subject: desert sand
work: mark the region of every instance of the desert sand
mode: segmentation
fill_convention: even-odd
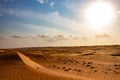
[[[120,46],[116,45],[111,45],[113,46],[91,46],[71,47],[48,47],[30,48],[26,48],[8,49],[1,49],[0,56],[0,80],[119,80],[120,78]]]

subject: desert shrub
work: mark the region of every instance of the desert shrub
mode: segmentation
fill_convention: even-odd
[[[116,53],[111,54],[111,56],[120,56],[120,52]]]

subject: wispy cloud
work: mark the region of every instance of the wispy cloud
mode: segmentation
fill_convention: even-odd
[[[89,40],[85,37],[80,37],[81,40],[85,41]]]
[[[51,1],[50,5],[53,9],[54,8],[54,4],[56,3],[52,2]]]
[[[95,38],[98,38],[96,39],[101,38],[110,38],[111,36],[109,34],[106,33],[102,34],[97,35],[99,34],[95,35]]]
[[[48,2],[48,0],[37,0],[38,2],[42,4],[46,2]]]
[[[58,11],[55,11],[47,14],[37,13],[30,11],[17,10],[13,9],[2,9],[4,10],[0,10],[1,13],[15,16],[22,17],[31,18],[32,19],[45,21],[43,22],[51,24],[54,28],[55,26],[58,27],[63,27],[67,29],[76,30],[81,30],[77,28],[81,28],[80,27],[85,25],[82,24],[85,24],[81,22],[77,22],[75,19],[71,19],[64,17],[60,16]],[[84,26],[83,28],[85,28]]]
[[[1,40],[5,39],[1,34],[0,36],[0,40]]]
[[[50,39],[52,37],[44,34],[32,34],[27,36],[29,37],[27,38],[38,39]]]
[[[69,39],[63,36],[65,35],[58,35],[54,36],[54,39],[59,40],[65,40]]]
[[[43,38],[50,38],[50,36],[44,35],[37,35],[38,37]]]
[[[36,32],[51,34],[60,34],[62,33],[65,34],[63,33],[68,34],[66,33],[82,34],[82,36],[84,36],[87,34],[84,32],[89,32],[91,35],[92,33],[92,32],[90,33],[90,30],[84,22],[74,19],[72,19],[65,17],[61,16],[59,12],[57,11],[52,12],[44,14],[42,13],[36,13],[31,11],[27,11],[16,9],[18,10],[14,9],[2,9],[4,10],[0,10],[0,13],[10,15],[19,17],[28,19],[36,21],[34,20],[38,21],[36,22],[40,21],[40,23],[46,23],[44,24],[31,24],[31,22],[26,24],[27,23],[24,23],[16,24],[17,27],[18,25],[22,27],[23,29],[28,31],[29,29],[29,32]]]
[[[85,13],[86,6],[88,6],[89,5],[91,1],[95,1],[93,0],[64,0],[63,2],[63,6],[68,10],[70,11],[68,12],[71,12],[73,17],[74,17],[81,21],[84,19],[83,17]]]
[[[13,35],[12,38],[28,38],[26,36],[18,35]]]
[[[78,10],[79,10],[79,7],[83,7],[83,6],[92,1],[93,0],[84,0],[86,1],[80,0],[64,0],[63,3],[63,4],[66,8],[70,10],[75,10],[73,11]],[[81,8],[81,9],[82,9],[83,8]]]
[[[65,0],[63,3],[65,7],[69,9],[70,8],[71,9],[75,7],[76,5],[77,7],[77,1],[79,0]]]
[[[65,40],[63,41],[72,40],[76,40],[71,37],[68,36],[70,35],[62,35],[60,34],[52,35],[38,34],[31,34],[29,35],[13,35],[10,37],[14,38],[18,39],[16,38],[21,39],[40,39],[48,42],[49,40],[49,42],[52,41],[62,41]],[[83,37],[79,38],[79,41],[80,39],[85,40],[85,38],[81,38]]]
[[[75,40],[80,40],[87,41],[89,39],[85,37],[77,37],[79,36],[75,37],[77,36],[71,36],[70,34],[70,39]]]
[[[15,0],[3,0],[6,2],[13,2]]]
[[[1,13],[14,16],[23,17],[31,17],[35,14],[33,12],[29,11],[20,10],[16,9],[8,9],[4,8],[0,10]]]
[[[68,40],[69,38],[64,36],[64,35],[59,34],[55,35],[51,35],[39,34],[33,34],[28,36],[30,39],[30,37],[34,39],[44,39],[46,41],[53,41],[64,40]]]

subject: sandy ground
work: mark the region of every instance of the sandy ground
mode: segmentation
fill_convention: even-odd
[[[17,53],[24,63],[30,67],[34,69],[38,72],[42,72],[50,75],[64,77],[74,79],[79,79],[80,80],[84,79],[87,80],[91,80],[91,79],[84,77],[81,76],[81,77],[73,75],[69,75],[61,72],[58,72],[54,70],[45,68],[45,67],[33,61],[29,58],[21,53],[22,52],[17,52]]]
[[[10,49],[2,50],[5,52],[0,52],[0,80],[119,80],[120,78],[120,46],[92,46],[88,47],[86,46],[84,47],[59,47],[49,48],[51,47],[45,48],[32,48],[14,49]]]

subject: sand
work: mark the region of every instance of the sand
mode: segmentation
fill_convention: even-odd
[[[58,47],[36,48],[32,48],[12,49],[7,49],[3,51],[5,52],[0,52],[0,80],[119,80],[120,78],[120,46],[85,46],[83,47]]]

